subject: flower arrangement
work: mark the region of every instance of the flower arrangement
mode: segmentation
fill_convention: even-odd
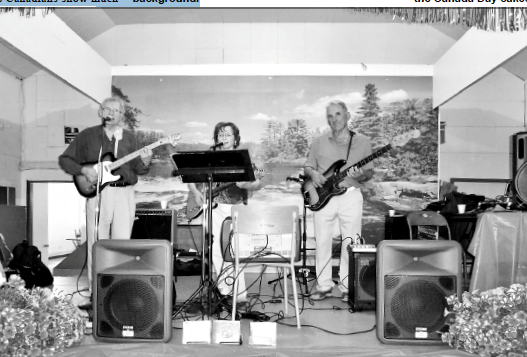
[[[17,275],[12,275],[7,283],[0,287],[0,356],[12,356],[49,357],[61,352],[67,347],[79,345],[84,337],[84,319],[76,306],[63,296],[53,296],[51,290],[37,287],[30,290],[24,288],[25,282]]]
[[[455,348],[478,354],[483,357],[505,356],[510,357],[527,356],[527,285],[515,284],[506,289],[502,287],[480,293],[476,290],[472,293],[467,292],[463,293],[461,303],[455,294],[447,298],[450,310],[445,313],[456,315],[449,323],[449,332],[442,332],[442,340]]]

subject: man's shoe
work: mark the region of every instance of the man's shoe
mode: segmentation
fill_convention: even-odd
[[[79,304],[76,306],[81,310],[86,310],[84,311],[93,310],[92,297],[90,294],[89,298],[86,298]]]
[[[349,293],[345,292],[342,295],[342,301],[344,302],[348,302],[349,300]]]
[[[332,297],[332,290],[329,290],[324,292],[318,291],[310,295],[310,299],[316,301],[322,300],[329,297]]]
[[[93,305],[91,301],[89,301],[84,303],[83,303],[77,306],[80,310],[83,310],[88,311],[93,309]]]

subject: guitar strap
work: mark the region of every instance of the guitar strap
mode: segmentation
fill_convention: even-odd
[[[355,134],[354,132],[350,130],[350,139],[347,152],[346,160],[348,163],[349,159],[350,151],[353,138]]]

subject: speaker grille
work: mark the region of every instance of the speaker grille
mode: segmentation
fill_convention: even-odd
[[[369,261],[370,264],[366,266],[362,266],[359,275],[359,285],[361,289],[359,289],[359,294],[359,299],[363,300],[366,298],[375,298],[376,290],[376,274],[375,259]],[[360,293],[362,291],[368,295],[365,296]]]
[[[386,290],[386,297],[384,303],[386,321],[384,325],[384,337],[388,339],[404,338],[413,339],[440,339],[440,335],[436,331],[445,324],[444,311],[447,306],[446,296],[455,293],[456,283],[456,276],[394,276],[386,275],[383,283]]]
[[[125,276],[98,274],[99,293],[97,298],[98,310],[102,312],[97,322],[98,335],[102,337],[125,337],[151,339],[162,339],[164,331],[163,326],[164,297],[165,281],[163,276],[148,275],[142,276]]]

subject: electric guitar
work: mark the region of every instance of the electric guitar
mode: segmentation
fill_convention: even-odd
[[[202,205],[198,205],[196,200],[195,195],[190,192],[189,191],[186,210],[186,215],[189,222],[198,217],[203,213],[204,209]],[[212,189],[212,197],[213,199],[219,195],[222,192],[236,186],[236,182],[232,182]],[[256,179],[261,179],[266,175],[264,170],[255,169],[254,174]],[[209,196],[205,188],[204,196],[205,198]],[[213,203],[213,209],[217,207],[217,203]]]
[[[110,152],[103,155],[100,163],[88,163],[83,165],[83,167],[91,167],[100,173],[100,182],[99,189],[101,192],[103,188],[110,183],[115,182],[121,179],[121,175],[113,175],[113,171],[140,155],[143,148],[127,155],[120,159],[116,160],[112,152]],[[97,183],[90,182],[84,175],[80,174],[73,177],[74,183],[80,195],[87,198],[91,198],[96,195],[97,187]],[[154,149],[159,146],[167,144],[176,145],[176,141],[181,139],[180,134],[175,134],[159,140],[158,141],[146,146],[146,148]]]
[[[347,188],[339,188],[338,184],[346,178],[348,171],[354,168],[359,168],[379,157],[393,148],[397,146],[402,146],[412,139],[420,136],[419,130],[413,130],[406,133],[396,136],[391,143],[381,148],[371,155],[361,160],[343,171],[339,169],[346,164],[347,160],[339,160],[333,163],[323,174],[327,181],[320,187],[315,187],[311,179],[307,179],[302,185],[301,190],[304,199],[304,203],[306,207],[313,211],[321,210],[329,201],[334,196],[345,194]]]

